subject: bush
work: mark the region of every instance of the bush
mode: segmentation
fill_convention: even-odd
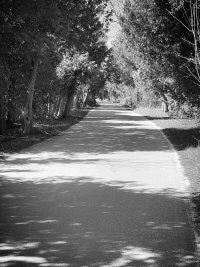
[[[190,103],[188,102],[190,101],[187,101],[183,103],[178,105],[174,105],[169,113],[171,116],[181,118],[193,118],[199,120],[200,118],[200,107],[198,105],[194,105]]]

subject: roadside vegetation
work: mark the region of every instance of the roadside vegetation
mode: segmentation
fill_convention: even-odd
[[[200,115],[200,80],[199,69],[200,63],[199,56],[200,37],[199,16],[200,8],[197,0],[167,0],[163,1],[129,0],[118,1],[110,0],[68,1],[64,0],[26,1],[3,0],[0,4],[0,34],[0,43],[1,47],[0,60],[0,136],[7,136],[14,129],[25,135],[30,134],[38,123],[42,122],[66,119],[70,116],[72,110],[96,105],[96,97],[104,98],[132,107],[144,106],[155,107],[162,103],[162,110],[174,117],[199,119]],[[115,31],[116,24],[118,29],[115,33],[115,37],[108,48],[107,42],[110,31]]]
[[[10,1],[4,0],[0,2],[0,45],[1,49],[0,58],[0,135],[6,136],[9,131],[17,125],[20,125],[20,131],[24,134],[30,134],[36,121],[63,119],[69,117],[73,106],[80,107],[95,105],[95,96],[104,85],[106,76],[106,59],[109,53],[106,43],[105,33],[106,33],[111,13],[107,8],[108,0],[71,1],[61,0],[48,0],[40,1],[36,0],[24,1],[12,0]]]
[[[128,102],[135,106],[143,105],[146,106],[156,106],[157,102],[162,102],[162,109],[167,112],[176,117],[188,117],[199,118],[200,114],[200,89],[199,68],[200,34],[199,19],[200,7],[198,1],[192,0],[178,0],[152,1],[126,0],[119,2],[112,0],[115,19],[120,26],[115,39],[112,43],[113,55],[114,61],[122,77],[118,84],[117,89],[112,84],[110,91],[112,97],[119,97],[123,103],[125,97],[128,104]]]

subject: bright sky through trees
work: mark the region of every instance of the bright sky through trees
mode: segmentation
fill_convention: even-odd
[[[120,1],[114,0],[110,0],[109,3],[109,7],[112,11],[113,12],[112,17],[112,21],[109,26],[109,30],[107,34],[108,38],[108,40],[107,44],[109,48],[112,47],[112,43],[116,38],[121,29],[121,27],[119,23],[118,18],[119,15],[123,9],[123,5],[125,1],[124,0],[119,2]]]

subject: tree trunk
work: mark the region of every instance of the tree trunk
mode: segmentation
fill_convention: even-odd
[[[37,59],[34,65],[33,71],[32,74],[31,79],[28,90],[28,94],[27,99],[24,110],[23,115],[23,123],[24,121],[23,133],[27,134],[28,133],[30,132],[32,127],[33,121],[33,114],[32,110],[33,98],[35,87],[36,78],[38,69],[39,61],[39,59]]]
[[[169,111],[167,103],[164,101],[162,101],[162,108],[161,106],[162,111],[166,113],[167,112]]]
[[[57,105],[54,113],[54,117],[58,118],[62,117],[62,113],[63,103],[63,97],[61,96],[60,95],[57,101]]]
[[[68,93],[67,101],[66,102],[64,111],[63,118],[67,118],[70,114],[70,110],[71,111],[74,100],[75,92],[72,91]]]
[[[9,100],[7,104],[7,110],[8,108],[6,122],[6,127],[9,129],[11,129],[13,125],[15,118],[15,112],[14,107],[11,101]]]
[[[1,84],[0,89],[0,135],[3,135],[5,132],[5,124],[4,109],[4,103],[2,91],[2,82],[0,81]]]
[[[12,91],[13,93],[16,89],[15,86],[15,82],[16,82],[14,78],[12,78],[8,87],[7,96],[7,109],[6,124],[6,128],[11,129],[16,119],[16,109],[13,104],[13,100]]]
[[[162,104],[161,108],[163,112],[168,112],[169,110],[169,106],[167,98],[164,93],[160,91],[160,93]]]
[[[67,94],[67,100],[65,106],[64,113],[62,117],[65,118],[67,118],[70,114],[71,109],[74,101],[74,99],[76,92],[76,85],[78,76],[83,72],[80,70],[75,70],[74,72],[74,76],[70,86],[68,89]]]
[[[74,96],[74,100],[72,105],[72,109],[75,109],[75,111],[78,107],[78,97],[76,93]]]
[[[83,102],[81,108],[85,107],[86,102],[88,97],[89,90],[88,88],[84,97]]]

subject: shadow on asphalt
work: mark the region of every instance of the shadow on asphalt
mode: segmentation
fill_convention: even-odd
[[[0,187],[1,199],[1,233],[0,253],[5,262],[5,266],[69,266],[55,264],[64,263],[72,266],[173,266],[195,266],[192,253],[184,240],[192,240],[192,236],[185,223],[186,219],[176,221],[177,213],[181,213],[185,209],[184,202],[168,193],[150,194],[126,190],[122,190],[117,186],[106,186],[100,183],[88,182],[88,178],[81,177],[78,182],[51,184],[18,183],[6,184]],[[182,202],[182,210],[176,210],[177,202]],[[180,243],[172,242],[179,236]],[[161,217],[160,210],[165,210]],[[169,220],[169,212],[173,218]],[[10,259],[8,255],[14,255]]]
[[[170,140],[172,141],[176,150],[184,150],[187,148],[193,147],[194,148],[199,146],[200,144],[200,127],[196,127],[196,128],[185,129],[169,128],[163,130],[163,131],[169,139]]]
[[[31,172],[24,167],[28,164],[42,164],[56,162],[68,164],[77,161],[85,162],[98,160],[93,155],[102,155],[124,151],[155,151],[155,146],[158,151],[169,150],[169,145],[163,138],[159,131],[149,128],[141,117],[120,114],[119,109],[117,119],[111,117],[109,111],[99,109],[103,116],[99,118],[89,116],[82,122],[76,125],[76,133],[70,128],[64,138],[60,137],[46,141],[49,145],[48,150],[43,151],[45,157],[37,156],[38,150],[37,146],[32,148],[30,152],[7,162],[7,170],[1,180],[0,193],[0,212],[1,216],[0,223],[0,266],[34,266],[70,266],[74,267],[85,266],[117,267],[124,266],[173,266],[192,266],[196,266],[193,253],[185,240],[191,244],[193,239],[184,214],[185,204],[183,200],[168,190],[158,193],[154,192],[150,193],[137,189],[138,184],[134,184],[134,189],[129,187],[130,183],[115,181],[109,185],[103,182],[98,182],[92,177],[80,177],[76,180],[70,179],[66,182],[64,177],[55,177],[48,183],[22,180],[18,181],[15,177],[5,178],[10,173],[16,172],[25,174]],[[86,152],[91,155],[91,159],[75,159],[65,158],[65,155],[82,154]],[[156,146],[159,139],[161,146]],[[61,150],[63,156],[59,157]],[[19,165],[21,169],[14,168]],[[161,216],[160,210],[164,210]]]
[[[145,118],[147,118],[149,120],[170,120],[174,118],[172,117],[167,117],[169,116],[163,117],[159,116],[161,117],[157,116],[159,117],[147,116],[145,116]]]

